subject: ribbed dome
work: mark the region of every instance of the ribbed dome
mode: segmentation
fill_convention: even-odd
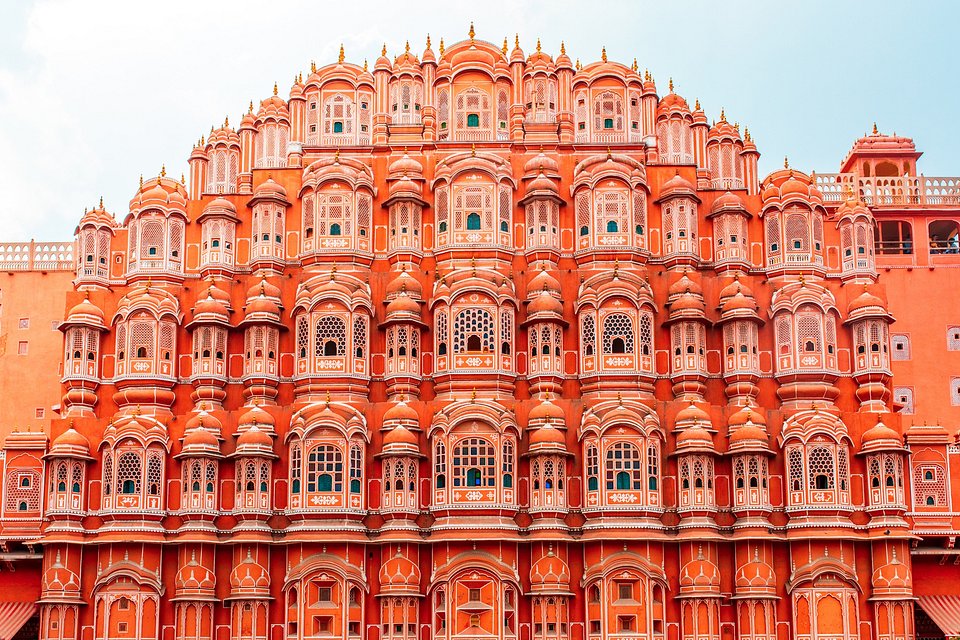
[[[543,290],[528,306],[528,315],[550,314],[558,316],[562,316],[563,312],[563,307],[561,302],[547,291]]]
[[[692,426],[684,429],[676,436],[677,450],[689,448],[708,448],[712,449],[714,446],[713,440],[709,432],[704,428],[700,426]]]
[[[255,405],[241,416],[238,423],[241,428],[256,425],[262,427],[269,427],[268,431],[272,431],[275,424],[273,416],[258,406]]]
[[[678,296],[685,293],[691,293],[702,297],[703,293],[702,287],[695,281],[689,277],[689,272],[685,270],[682,274],[680,278],[671,285],[668,290],[668,297]]]
[[[678,412],[675,418],[675,423],[705,423],[710,424],[710,417],[707,412],[691,402],[688,406]]]
[[[88,439],[80,433],[72,426],[72,425],[55,439],[52,444],[48,455],[53,456],[90,457],[90,447]]]
[[[539,404],[532,408],[528,416],[528,421],[555,421],[561,424],[565,423],[565,413],[561,408],[552,402],[549,398],[544,398]]]
[[[408,295],[418,299],[422,299],[422,286],[417,279],[411,276],[406,270],[402,270],[398,275],[387,284],[385,292],[387,299],[397,295],[404,290]]]
[[[420,175],[423,171],[423,167],[421,163],[415,159],[410,157],[406,152],[402,157],[392,162],[388,168],[388,173],[401,175],[408,174],[413,174]]]
[[[415,424],[419,424],[419,415],[415,409],[410,406],[405,402],[401,400],[393,405],[384,413],[383,420],[384,423],[398,421],[404,422],[409,421]]]
[[[251,424],[248,429],[241,433],[237,439],[237,445],[238,449],[242,447],[264,447],[268,449],[272,448],[273,442],[272,438],[256,424]]]
[[[550,174],[559,172],[559,165],[556,160],[541,151],[536,155],[527,160],[523,168],[524,174]]]
[[[410,314],[419,317],[421,312],[420,304],[419,304],[403,291],[389,303],[386,308],[386,313],[387,317],[398,314]]]
[[[565,447],[565,439],[562,431],[554,427],[548,423],[532,432],[529,441],[531,451],[543,448],[549,445],[550,448],[556,447],[561,449]]]
[[[415,447],[418,445],[418,439],[416,435],[404,426],[400,425],[393,428],[384,435],[383,442],[384,447],[403,444],[406,445],[411,445]]]
[[[267,197],[280,200],[287,200],[287,191],[278,183],[271,178],[269,178],[254,189],[254,197],[266,198]]]
[[[207,412],[205,409],[201,408],[196,414],[187,420],[185,427],[186,431],[199,427],[210,431],[219,433],[222,428],[222,423],[217,417]]]

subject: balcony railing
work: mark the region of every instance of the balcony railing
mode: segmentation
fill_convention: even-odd
[[[847,194],[855,190],[860,199],[869,206],[960,206],[960,177],[895,176],[891,177],[859,177],[851,173],[816,174],[816,185],[821,192],[825,202],[838,203],[847,198]]]
[[[11,271],[73,271],[76,267],[73,242],[56,243],[31,241],[18,243],[0,243],[0,269]]]

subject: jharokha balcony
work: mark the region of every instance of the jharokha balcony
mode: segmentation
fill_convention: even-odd
[[[824,203],[841,203],[850,193],[854,193],[867,205],[873,207],[916,207],[939,206],[960,206],[960,177],[927,177],[922,175],[888,176],[859,176],[853,173],[815,174],[816,186],[822,192]]]

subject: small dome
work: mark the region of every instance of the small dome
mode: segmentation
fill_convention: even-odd
[[[281,295],[281,291],[279,287],[268,282],[265,277],[261,276],[261,280],[259,282],[248,289],[247,294],[248,299],[256,297],[262,294],[270,298],[280,299]]]
[[[254,314],[264,314],[274,316],[279,316],[281,310],[275,301],[262,294],[248,301],[246,308],[246,313],[248,316]]]
[[[679,295],[674,301],[670,303],[670,312],[673,314],[683,311],[705,311],[705,303],[702,297],[690,292]]]
[[[248,550],[248,555],[242,562],[235,565],[230,575],[231,590],[233,595],[240,594],[269,596],[270,577],[268,571],[253,559]]]
[[[531,433],[529,440],[529,444],[531,451],[544,448],[565,448],[565,438],[562,431],[554,427],[549,422]]]
[[[384,414],[383,419],[384,423],[388,422],[399,421],[403,422],[408,421],[419,425],[419,415],[415,409],[402,400],[392,405]]]
[[[253,426],[268,427],[267,431],[272,431],[275,425],[275,421],[272,415],[255,404],[239,418],[238,424],[241,428]]]
[[[528,184],[526,190],[527,195],[528,194],[545,191],[559,194],[559,190],[555,182],[542,173],[540,173],[537,177]]]
[[[198,427],[188,430],[183,439],[183,449],[203,447],[213,447],[218,448],[219,444],[217,438],[209,431],[203,428]]]
[[[536,155],[527,160],[523,168],[524,174],[550,174],[559,172],[559,165],[556,160],[541,151]]]
[[[99,307],[91,302],[87,296],[80,303],[71,308],[67,315],[68,318],[82,316],[91,316],[102,321],[104,320],[104,313]]]
[[[221,196],[218,196],[208,204],[204,208],[200,218],[212,216],[223,216],[237,219],[237,210],[233,203]]]
[[[737,571],[735,579],[737,593],[759,593],[772,594],[776,593],[777,580],[773,569],[768,563],[761,561],[756,554],[753,560],[742,565]]]
[[[48,456],[55,456],[90,457],[90,447],[88,439],[80,433],[72,426],[72,425],[53,441]]]
[[[885,425],[882,421],[878,421],[877,424],[865,432],[862,437],[861,445],[863,452],[882,450],[898,450],[903,448],[903,444],[901,436],[893,429]]]
[[[740,444],[760,444],[765,448],[768,443],[768,437],[764,430],[751,423],[738,426],[730,435],[728,439],[731,447]]]
[[[704,428],[700,426],[692,426],[684,429],[678,434],[676,439],[677,449],[699,448],[706,448],[713,449],[714,445],[713,440],[709,432]]]
[[[556,292],[560,292],[560,283],[546,268],[542,263],[540,270],[528,281],[527,287],[528,297],[532,297],[539,294],[544,290]]]
[[[662,98],[659,103],[657,109],[658,115],[666,114],[672,111],[676,111],[690,113],[690,109],[688,104],[685,99],[674,93],[671,89],[671,92]]]
[[[727,211],[746,211],[745,206],[742,199],[738,196],[727,190],[725,193],[715,200],[711,208],[711,214],[716,214]]]
[[[561,424],[565,423],[565,413],[561,408],[552,402],[549,398],[544,398],[539,404],[532,408],[528,416],[528,421],[555,421]]]
[[[748,297],[753,297],[752,290],[741,281],[739,274],[735,274],[734,279],[720,290],[719,299],[722,301],[730,297],[734,296],[739,292]]]
[[[222,423],[217,417],[209,413],[201,407],[197,413],[186,421],[185,432],[199,427],[206,430],[219,433],[222,428]]]
[[[423,165],[415,159],[410,157],[406,152],[402,157],[394,161],[389,166],[387,171],[391,174],[406,175],[413,174],[422,175],[423,169]]]
[[[724,314],[740,310],[757,311],[757,302],[751,297],[749,298],[739,291],[737,294],[724,301],[721,307],[721,312]]]
[[[239,435],[237,439],[237,445],[238,449],[243,448],[262,448],[271,449],[273,445],[273,441],[269,434],[259,428],[258,424],[251,424],[248,428]]]
[[[675,418],[675,423],[702,423],[711,424],[710,416],[707,412],[696,405],[692,401],[688,406],[678,412]]]
[[[188,563],[179,569],[175,579],[175,588],[177,592],[199,592],[204,591],[211,592],[214,590],[216,581],[214,573],[210,569],[199,564],[194,558]]]
[[[384,435],[383,442],[384,448],[396,445],[410,445],[417,448],[419,442],[417,436],[404,426],[400,425],[390,430]]]
[[[732,414],[728,419],[728,425],[732,427],[750,423],[755,425],[764,426],[766,421],[762,413],[758,412],[755,406],[747,405]]]
[[[254,199],[271,199],[278,200],[282,202],[287,202],[287,192],[279,183],[268,177],[269,178],[254,189]]]
[[[422,299],[422,286],[416,278],[412,277],[408,271],[403,270],[387,284],[385,294],[388,299],[393,297],[404,291],[409,295],[417,299]]]
[[[863,292],[853,300],[852,300],[848,306],[848,312],[852,313],[859,310],[872,307],[884,309],[885,305],[884,301],[879,297],[869,292],[865,286]]]
[[[562,558],[554,554],[552,547],[546,555],[540,557],[531,567],[530,576],[531,590],[536,591],[552,590],[569,591],[571,575],[569,568]]]
[[[222,301],[216,299],[208,293],[206,298],[199,300],[195,305],[193,309],[194,316],[207,315],[219,316],[225,318],[229,316],[229,311]]]
[[[421,595],[420,585],[421,579],[421,573],[416,563],[402,555],[398,553],[384,562],[380,568],[379,577],[382,592],[386,594],[401,595],[399,594]]]
[[[540,291],[542,292],[528,305],[527,311],[530,316],[545,314],[554,315],[562,317],[563,313],[563,308],[562,303],[555,297],[545,290]]]
[[[702,287],[695,281],[690,278],[688,270],[684,270],[680,278],[669,287],[668,292],[668,298],[688,293],[703,297],[703,292]]]
[[[386,315],[389,317],[396,314],[411,314],[420,317],[421,311],[420,305],[403,291],[399,295],[389,302],[386,308]]]
[[[701,552],[697,558],[685,564],[681,570],[679,583],[681,591],[712,592],[719,591],[720,581],[720,575],[717,566],[711,561],[704,558]]]
[[[801,181],[791,176],[780,186],[780,194],[781,198],[794,194],[801,195],[805,197],[809,195],[809,191],[808,186]]]

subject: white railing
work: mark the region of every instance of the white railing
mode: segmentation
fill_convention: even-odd
[[[858,177],[853,173],[816,174],[816,185],[821,192],[825,202],[839,203],[846,199],[853,190],[864,203],[870,206],[960,206],[960,177],[893,176],[889,177]]]
[[[30,241],[18,243],[0,243],[0,269],[11,271],[32,271],[36,270],[53,271],[73,271],[76,267],[73,242],[65,243],[39,242]]]

